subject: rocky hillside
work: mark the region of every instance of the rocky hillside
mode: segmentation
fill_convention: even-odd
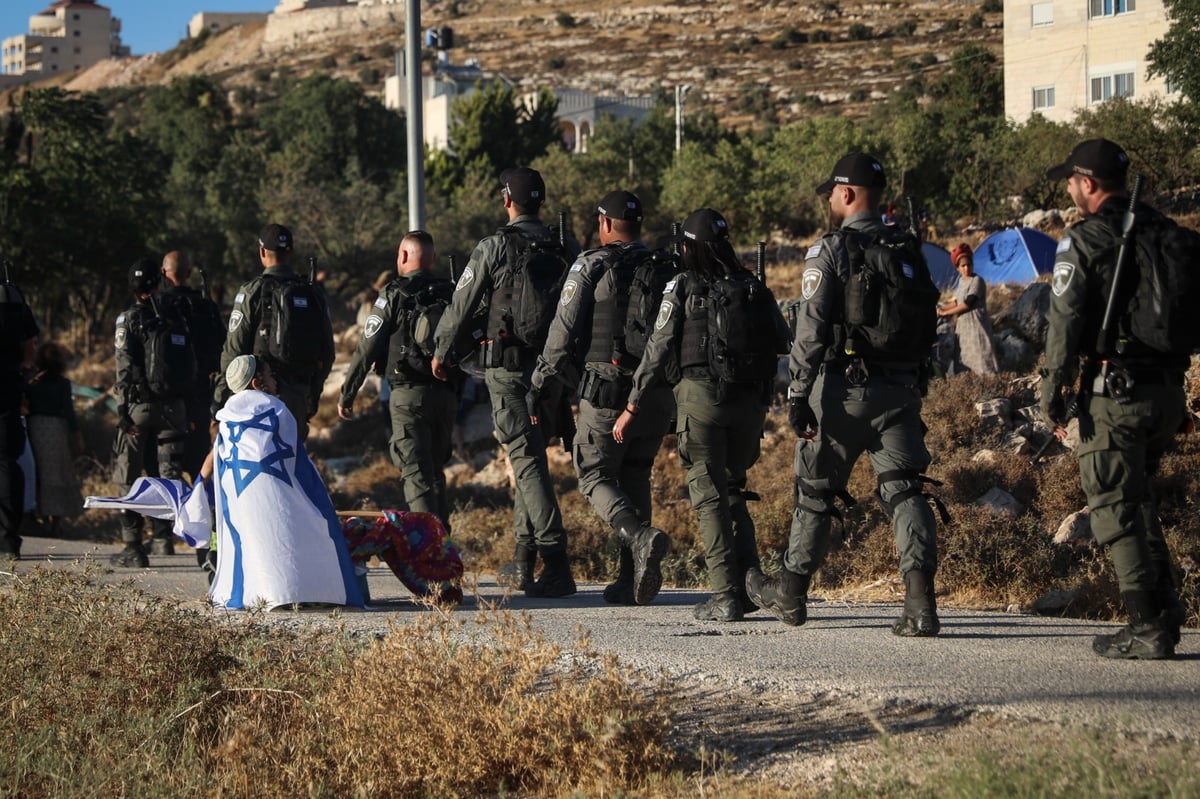
[[[783,123],[826,105],[852,115],[865,113],[871,103],[912,79],[929,82],[944,70],[951,52],[969,42],[979,43],[1000,55],[1002,44],[1002,4],[993,0],[938,2],[931,0],[821,0],[807,4],[753,0],[662,2],[631,0],[614,7],[581,2],[544,3],[539,0],[440,0],[422,5],[422,26],[452,25],[455,33],[454,64],[476,58],[485,70],[501,72],[521,87],[552,86],[643,96],[679,84],[691,84],[688,109],[713,111],[727,124],[745,128],[775,117]],[[324,25],[314,16],[312,29],[274,42],[266,24],[247,25],[198,42],[184,42],[170,52],[101,64],[67,81],[68,88],[83,90],[161,82],[196,73],[216,76],[231,86],[252,86],[282,72],[301,75],[320,70],[363,82],[373,91],[382,93],[382,78],[392,72],[392,57],[403,38],[403,5],[381,15]],[[295,14],[286,24],[294,32],[301,16]]]

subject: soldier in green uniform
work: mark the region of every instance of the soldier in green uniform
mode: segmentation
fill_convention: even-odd
[[[263,228],[258,239],[258,255],[263,268],[262,273],[240,287],[235,297],[228,325],[228,333],[222,352],[214,393],[213,417],[231,394],[224,376],[231,361],[239,355],[252,354],[269,363],[277,382],[279,398],[294,415],[300,440],[306,440],[308,432],[308,420],[316,413],[324,382],[332,370],[334,355],[332,328],[321,290],[315,286],[303,296],[295,299],[297,311],[310,311],[293,329],[273,330],[275,314],[265,313],[268,290],[279,282],[294,283],[303,280],[289,264],[293,249],[293,236],[285,226],[272,223]],[[312,351],[296,353],[295,363],[285,363],[271,353],[270,339],[298,344],[292,349]]]
[[[875,157],[857,152],[838,160],[830,179],[817,187],[817,193],[828,197],[834,230],[816,242],[806,254],[795,333],[790,354],[789,422],[799,437],[795,460],[797,490],[788,546],[779,577],[770,579],[755,569],[746,578],[750,598],[791,626],[806,621],[806,599],[812,576],[824,561],[830,546],[836,498],[848,499],[845,490],[853,466],[862,452],[867,452],[878,478],[879,496],[892,515],[900,568],[906,587],[904,611],[891,630],[901,636],[935,636],[940,630],[932,584],[937,565],[936,522],[920,477],[930,462],[920,415],[922,405],[917,362],[886,359],[866,361],[849,357],[843,309],[850,266],[847,241],[857,232],[870,233],[885,229],[877,212],[886,183],[885,171]],[[935,314],[934,298],[928,313]]]
[[[430,368],[433,330],[428,328],[429,318],[427,300],[448,296],[453,285],[447,280],[435,277],[431,272],[436,256],[433,239],[426,231],[412,231],[405,235],[397,252],[397,277],[382,288],[365,323],[362,336],[352,358],[337,407],[340,418],[351,420],[353,401],[369,369],[378,362],[386,363],[383,377],[391,386],[389,408],[392,422],[391,457],[401,474],[407,510],[436,514],[449,530],[449,511],[443,470],[452,453],[452,430],[458,401],[454,384],[435,379]]]
[[[606,602],[622,604],[648,604],[657,594],[662,582],[660,562],[670,546],[668,534],[650,525],[651,509],[650,474],[654,459],[674,413],[674,400],[669,386],[664,383],[642,394],[638,418],[619,443],[612,438],[613,424],[626,404],[638,358],[628,353],[624,341],[631,280],[635,267],[653,257],[653,253],[639,240],[643,215],[640,199],[626,191],[610,191],[597,207],[601,247],[583,253],[571,267],[539,364],[532,376],[531,414],[536,417],[537,398],[546,382],[570,373],[576,353],[583,355],[584,373],[580,387],[578,428],[573,444],[573,459],[581,490],[603,520],[613,527],[621,543],[618,578],[603,591]]]
[[[1190,348],[1177,346],[1157,351],[1136,339],[1127,308],[1134,290],[1120,291],[1115,328],[1104,343],[1099,340],[1121,243],[1121,220],[1130,203],[1126,185],[1129,158],[1117,144],[1101,138],[1080,142],[1064,163],[1048,170],[1050,179],[1066,179],[1068,194],[1085,218],[1071,228],[1058,247],[1054,268],[1041,402],[1042,413],[1062,436],[1067,414],[1064,390],[1073,387],[1083,364],[1079,396],[1080,443],[1078,454],[1082,487],[1088,499],[1094,536],[1110,553],[1130,623],[1114,634],[1096,636],[1092,649],[1103,657],[1154,659],[1173,657],[1184,615],[1176,593],[1170,557],[1153,498],[1151,480],[1187,415],[1183,378],[1190,362]],[[1134,215],[1134,238],[1148,238],[1170,223],[1155,210],[1139,202]],[[1132,289],[1150,268],[1139,245],[1123,267],[1121,284]],[[1160,317],[1150,322],[1168,322],[1153,308],[1139,311]]]
[[[749,274],[730,245],[727,221],[714,209],[701,209],[691,214],[684,223],[682,249],[684,271],[666,286],[655,327],[633,380],[626,407],[614,425],[612,436],[619,443],[636,428],[646,397],[667,378],[672,361],[679,366],[681,377],[673,389],[678,409],[676,427],[681,465],[686,469],[690,499],[698,517],[712,595],[693,609],[698,620],[737,621],[753,609],[742,588],[747,571],[759,565],[754,525],[746,507],[746,473],[757,461],[779,348],[787,341],[787,325],[772,297],[767,311],[742,309],[730,323],[739,327],[764,326],[775,343],[768,354],[770,377],[755,382],[729,383],[716,378],[710,356],[713,342],[708,341],[712,285],[721,279]]]
[[[135,480],[143,474],[170,479],[181,479],[188,421],[184,393],[169,397],[157,396],[151,391],[147,378],[147,362],[143,336],[145,325],[160,314],[151,299],[159,284],[160,267],[150,259],[144,259],[130,267],[129,285],[137,299],[134,305],[117,317],[115,337],[116,373],[115,390],[118,402],[118,425],[114,447],[114,481],[123,493],[128,492]],[[143,544],[143,517],[133,510],[123,510],[119,516],[124,549],[110,559],[115,566],[146,568],[149,563]],[[172,524],[170,520],[152,519],[152,555],[174,555]]]
[[[525,591],[528,596],[553,598],[573,595],[576,589],[568,562],[566,534],[549,472],[543,425],[533,425],[525,401],[543,342],[517,341],[501,327],[502,315],[522,316],[516,296],[501,297],[504,287],[512,287],[514,260],[518,253],[513,240],[552,242],[556,237],[537,215],[546,197],[544,180],[536,170],[519,167],[504,170],[500,176],[501,194],[508,219],[507,227],[479,241],[459,278],[452,299],[437,328],[431,371],[439,380],[449,379],[448,365],[456,339],[473,324],[475,312],[482,305],[488,306],[487,336],[491,354],[503,352],[500,358],[485,357],[485,383],[489,391],[495,429],[501,443],[506,447],[516,481],[514,503],[515,549],[513,561],[501,570],[502,583]],[[533,576],[537,554],[541,554],[545,567],[535,582]]]

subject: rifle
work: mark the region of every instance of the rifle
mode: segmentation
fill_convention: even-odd
[[[10,280],[10,269],[12,265],[10,260],[4,258],[3,263],[4,280],[2,287],[2,296],[0,296],[0,302],[16,304],[26,304],[23,295],[17,286]]]
[[[681,255],[681,243],[679,239],[681,234],[682,226],[680,222],[672,222],[671,226],[672,238],[672,244],[671,249],[672,255],[678,259]]]
[[[765,285],[766,283],[765,267],[766,253],[766,243],[763,241],[758,241],[756,248],[756,268],[758,280]]]
[[[1130,195],[1129,204],[1122,219],[1122,239],[1114,270],[1113,281],[1107,301],[1105,312],[1097,342],[1097,351],[1103,363],[1108,363],[1103,358],[1108,354],[1109,342],[1109,333],[1116,304],[1118,288],[1130,252],[1133,248],[1133,238],[1136,206],[1140,197],[1143,179],[1143,175],[1136,175]]]
[[[566,230],[567,214],[565,210],[560,210],[558,213],[558,223],[559,245],[565,249],[566,243]]]
[[[316,256],[308,256],[309,276],[309,284],[316,285],[317,264],[317,260]]]
[[[210,293],[210,286],[206,272],[203,268],[198,268],[198,272],[200,276],[203,296],[208,300],[211,301],[212,297]]]
[[[923,240],[922,234],[917,213],[917,198],[912,195],[906,195],[905,198],[908,210],[909,224],[909,232],[919,241]]]
[[[457,284],[456,268],[457,266],[456,261],[456,257],[453,253],[448,256],[449,270],[449,276],[451,281]]]

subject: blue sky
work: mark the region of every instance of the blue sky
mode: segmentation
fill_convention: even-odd
[[[170,49],[186,36],[188,22],[199,11],[241,12],[250,11],[270,12],[277,4],[277,0],[99,0],[100,4],[107,6],[122,23],[121,41],[137,55]],[[54,0],[0,0],[0,38],[28,33],[29,18],[47,9]]]

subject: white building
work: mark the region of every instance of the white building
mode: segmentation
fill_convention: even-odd
[[[631,97],[620,95],[596,95],[583,90],[571,89],[551,89],[558,103],[556,113],[560,135],[564,146],[571,153],[587,153],[590,139],[598,121],[606,114],[618,119],[632,119],[635,123],[640,121],[653,109],[654,99],[647,97]],[[527,103],[536,102],[536,93],[524,98]]]
[[[129,49],[120,43],[120,20],[112,16],[110,9],[91,0],[58,0],[45,10],[30,18],[28,35],[9,36],[3,40],[2,68],[0,87],[15,85],[87,68],[100,61],[112,57],[129,55]]]
[[[195,38],[206,31],[211,35],[232,27],[258,22],[265,22],[270,14],[263,12],[259,13],[249,12],[199,12],[189,21],[188,32],[189,38]]]
[[[1146,55],[1151,44],[1166,33],[1168,25],[1162,0],[1004,0],[1004,79],[1006,116],[1021,124],[1036,112],[1053,121],[1070,122],[1078,109],[1118,96],[1140,99],[1149,95],[1170,93],[1162,77],[1148,78]]]
[[[421,83],[423,94],[422,115],[424,144],[432,150],[447,150],[452,106],[455,99],[475,93],[480,85],[499,82],[511,87],[510,82],[502,76],[487,76],[474,59],[463,65],[450,64],[446,51],[441,51],[430,75],[423,75]],[[394,110],[407,111],[409,104],[407,93],[407,83],[403,76],[405,67],[402,54],[398,53],[396,59],[396,74],[386,77],[384,101],[385,106]]]

